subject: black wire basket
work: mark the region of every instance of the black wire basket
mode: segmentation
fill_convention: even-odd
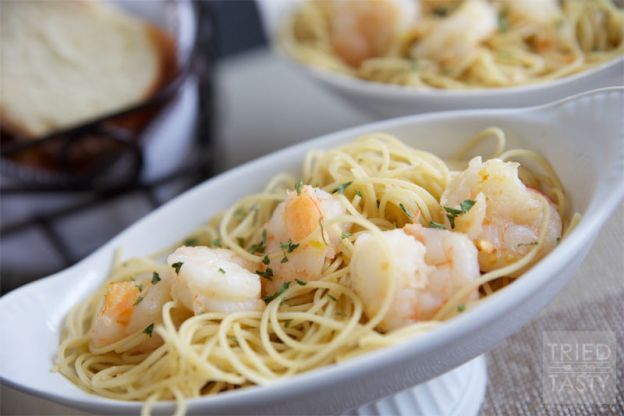
[[[59,231],[58,224],[69,217],[98,207],[103,203],[132,194],[142,195],[153,209],[163,202],[157,195],[157,191],[168,184],[184,181],[185,188],[212,176],[213,156],[212,152],[214,116],[212,71],[215,47],[214,19],[210,7],[203,3],[186,0],[160,0],[157,6],[169,21],[169,32],[173,27],[176,40],[176,69],[167,83],[151,97],[136,105],[77,126],[52,133],[36,139],[22,140],[4,135],[0,145],[0,195],[4,198],[32,198],[36,201],[42,201],[42,195],[76,195],[72,202],[61,207],[46,208],[34,215],[8,222],[4,214],[0,226],[0,242],[35,227],[47,240],[54,249],[62,267],[68,267],[80,258]],[[146,151],[150,146],[149,127],[157,122],[180,93],[191,77],[197,91],[197,115],[193,131],[191,158],[170,171],[147,180],[142,173],[145,167]],[[22,268],[17,272],[4,264],[2,270],[2,293],[30,280],[55,271],[58,267],[35,276],[24,274]],[[33,158],[45,160],[45,164],[31,164]],[[130,7],[149,3],[129,1]],[[19,281],[9,278],[14,275],[19,275]]]

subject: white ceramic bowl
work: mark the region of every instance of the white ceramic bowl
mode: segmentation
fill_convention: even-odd
[[[599,88],[624,85],[624,57],[610,61],[589,70],[561,79],[530,85],[505,88],[462,90],[420,90],[399,86],[365,81],[344,75],[320,69],[301,63],[279,47],[278,42],[273,42],[278,53],[302,73],[355,107],[382,117],[392,117],[436,111],[483,108],[508,108],[537,105],[556,100],[586,91]],[[293,12],[300,0],[257,0],[264,27],[268,38],[273,41],[281,23]]]
[[[308,150],[335,147],[365,133],[381,131],[395,135],[407,143],[449,157],[468,137],[486,127],[496,125],[508,133],[511,146],[521,146],[539,151],[549,159],[560,176],[575,209],[583,214],[581,222],[553,252],[515,282],[470,311],[444,324],[430,334],[352,360],[340,365],[329,366],[263,387],[254,387],[189,401],[189,412],[200,414],[334,414],[404,389],[443,373],[487,351],[524,324],[555,296],[575,272],[602,226],[624,197],[624,127],[621,116],[624,105],[624,88],[596,91],[547,106],[512,110],[475,110],[413,116],[376,123],[327,135],[280,151],[227,172],[194,188],[144,218],[78,264],[60,273],[11,292],[0,299],[0,333],[3,339],[0,354],[0,377],[2,381],[24,391],[97,413],[137,413],[142,404],[107,399],[85,393],[58,374],[50,371],[56,353],[62,321],[70,308],[93,291],[105,279],[115,248],[122,248],[125,257],[150,254],[185,236],[211,216],[243,196],[260,190],[275,173],[282,172],[299,173],[304,155]],[[171,402],[157,405],[159,411],[171,411]]]

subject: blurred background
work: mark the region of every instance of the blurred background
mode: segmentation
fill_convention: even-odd
[[[272,151],[339,128],[361,124],[369,119],[317,88],[269,50],[256,5],[253,1],[205,1],[190,3],[191,9],[179,8],[180,4],[166,1],[141,2],[115,1],[123,11],[155,23],[173,36],[177,51],[177,70],[152,101],[131,109],[120,117],[104,117],[75,129],[57,129],[35,140],[24,140],[2,126],[2,161],[0,167],[0,289],[5,293],[21,285],[63,269],[85,257],[129,225],[181,192],[219,172]],[[142,118],[138,129],[133,123],[135,118]]]

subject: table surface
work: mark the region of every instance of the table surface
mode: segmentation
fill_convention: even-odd
[[[373,121],[371,117],[352,108],[304,77],[293,68],[266,50],[258,50],[224,60],[217,68],[218,106],[218,150],[222,156],[219,168],[223,170],[292,144],[323,134]],[[512,338],[521,342],[539,337],[540,325],[546,322],[556,327],[559,320],[572,316],[575,310],[611,302],[614,296],[619,300],[624,294],[623,272],[624,266],[624,204],[604,227],[587,258],[574,278],[552,303],[545,308],[531,323]],[[520,376],[511,372],[506,364],[516,353],[508,340],[488,354],[490,382],[482,414],[496,414],[510,412],[510,402],[517,401],[515,410],[531,413],[549,413],[540,411],[540,402],[529,398],[536,392],[518,392],[513,386],[520,382],[526,385],[539,384],[539,364]],[[0,385],[0,415],[86,414],[14,390]],[[583,323],[584,313],[574,323],[579,329],[588,327]],[[533,361],[538,361],[542,358],[537,352]],[[617,332],[621,331],[621,327],[611,329]],[[621,342],[622,333],[618,333]]]

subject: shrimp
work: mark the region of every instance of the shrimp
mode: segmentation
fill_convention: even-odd
[[[442,19],[429,33],[412,47],[411,54],[412,58],[424,58],[433,59],[442,63],[451,63],[463,59],[472,54],[480,43],[496,31],[497,27],[497,11],[484,0],[467,0],[460,7],[447,18]]]
[[[381,308],[390,280],[394,280],[394,291],[389,309],[379,325],[380,330],[392,330],[415,322],[432,319],[436,312],[456,293],[480,275],[476,249],[471,240],[462,234],[441,229],[426,228],[416,224],[410,224],[401,229],[382,232],[383,240],[370,233],[362,233],[355,242],[350,268],[352,289],[362,298],[365,312],[369,319],[376,315]],[[476,288],[468,296],[466,300],[478,300],[478,292]]]
[[[419,3],[414,0],[335,0],[330,4],[329,11],[331,30],[330,41],[336,53],[348,64],[357,68],[364,60],[387,54],[394,40],[404,32],[417,17]]]
[[[332,195],[320,189],[305,185],[297,192],[289,192],[286,199],[277,206],[265,228],[267,232],[267,249],[270,254],[268,264],[261,267],[265,270],[271,269],[273,275],[272,280],[263,279],[266,293],[274,293],[282,283],[296,279],[305,280],[316,280],[320,278],[325,261],[335,258],[336,249],[341,240],[341,233],[348,229],[349,224],[320,228],[320,222],[345,214],[346,210]]]
[[[142,331],[150,325],[162,321],[161,311],[163,306],[170,298],[170,288],[168,279],[164,277],[160,280],[154,279],[152,274],[144,273],[129,281],[121,281],[109,283],[99,307],[89,332],[90,340],[95,347],[104,347],[134,333]],[[149,350],[154,348],[162,342],[159,337],[151,337],[136,347],[141,350]]]
[[[554,204],[539,192],[526,187],[518,177],[518,163],[492,159],[482,163],[481,157],[476,157],[469,162],[468,168],[451,179],[441,198],[442,206],[458,209],[462,201],[471,200],[475,203],[468,211],[454,219],[454,230],[467,234],[474,241],[479,251],[479,263],[482,271],[491,271],[512,264],[526,255],[538,241],[544,218],[544,200],[548,203],[549,216],[545,237],[538,254],[531,264],[535,262],[552,250],[561,236],[562,225],[560,216]]]
[[[503,3],[511,18],[523,21],[532,22],[542,25],[546,25],[553,22],[562,17],[562,12],[558,3],[558,0],[524,0],[520,1],[516,0],[504,0]]]
[[[174,298],[187,308],[197,314],[209,312],[223,312],[227,313],[243,311],[253,311],[262,309],[264,303],[260,300],[261,286],[258,275],[252,272],[253,264],[241,258],[230,250],[224,249],[214,249],[206,247],[192,247],[182,246],[168,256],[167,262],[172,268],[172,293]]]

